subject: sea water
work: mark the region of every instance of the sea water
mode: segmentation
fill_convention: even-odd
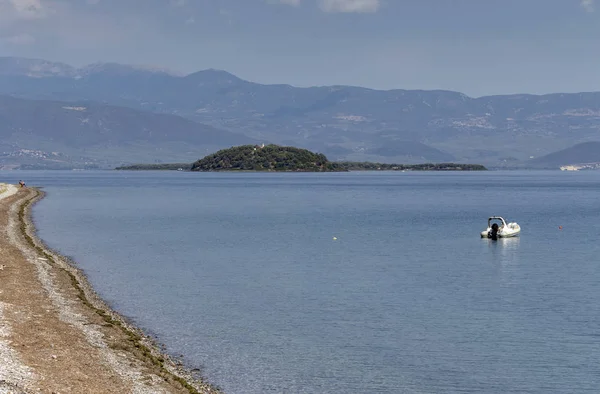
[[[274,393],[535,393],[598,392],[600,377],[600,172],[414,172],[299,174],[147,172],[48,172],[3,172],[6,181],[24,179],[28,185],[42,186],[48,195],[32,210],[39,235],[53,248],[76,260],[107,303],[165,344],[169,354],[184,357],[185,363],[231,394]],[[521,238],[495,241],[479,238],[492,214],[521,224]]]

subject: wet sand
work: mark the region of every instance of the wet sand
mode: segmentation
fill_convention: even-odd
[[[30,207],[43,197],[43,192],[34,188],[18,188],[13,185],[0,184],[0,312],[0,394],[15,393],[218,393],[221,392],[193,376],[162,352],[152,340],[113,311],[97,296],[82,273],[65,258],[49,250],[35,235],[35,230],[30,219]]]

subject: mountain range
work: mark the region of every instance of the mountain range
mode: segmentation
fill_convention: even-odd
[[[288,85],[264,85],[244,80],[224,71],[211,69],[179,76],[168,71],[110,63],[99,63],[79,68],[60,63],[34,59],[0,58],[0,131],[5,149],[46,151],[52,149],[69,156],[92,160],[100,165],[125,164],[140,161],[193,161],[216,149],[248,143],[272,143],[295,146],[325,153],[330,160],[370,161],[403,163],[438,162],[479,163],[491,167],[533,167],[536,158],[579,143],[600,140],[600,92],[539,95],[521,94],[473,98],[459,92],[436,90],[378,90],[349,86],[295,87]]]
[[[192,121],[175,115],[161,114],[90,102],[69,103],[44,100],[28,100],[7,96],[0,96],[0,151],[0,164],[6,167],[19,165],[34,168],[111,168],[116,165],[133,162],[192,161],[223,147],[246,143],[259,143],[253,139]]]
[[[531,160],[530,167],[535,168],[555,169],[559,167],[570,165],[571,166],[581,166],[591,168],[600,168],[600,142],[596,141],[591,142],[584,142],[544,156]]]

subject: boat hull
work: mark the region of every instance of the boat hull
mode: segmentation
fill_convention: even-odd
[[[521,231],[520,228],[518,229],[511,229],[507,231],[505,230],[499,230],[497,234],[498,238],[510,238],[519,236]],[[481,238],[488,238],[491,233],[491,229],[488,229],[482,232],[481,233]]]

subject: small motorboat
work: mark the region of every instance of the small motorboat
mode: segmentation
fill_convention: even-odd
[[[520,226],[516,222],[512,222],[507,224],[503,217],[497,216],[493,216],[488,219],[488,226],[486,230],[481,233],[481,238],[489,238],[493,239],[502,238],[507,238],[519,236],[521,230]]]

